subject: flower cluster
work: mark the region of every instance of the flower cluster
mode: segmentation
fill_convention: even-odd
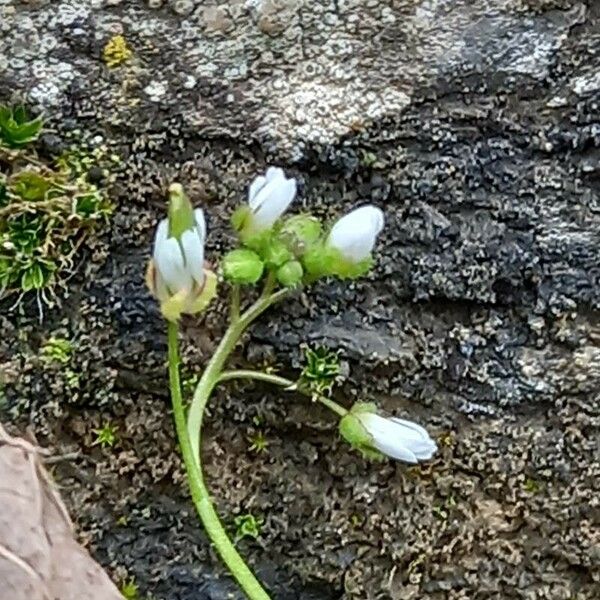
[[[235,211],[232,221],[243,247],[227,254],[223,260],[223,272],[226,279],[237,284],[255,284],[266,270],[273,273],[281,285],[291,287],[326,276],[337,276],[343,278],[354,278],[365,274],[372,265],[372,252],[377,236],[382,230],[384,222],[383,211],[371,205],[362,206],[341,218],[326,232],[320,221],[312,215],[302,214],[284,218],[284,214],[293,202],[297,188],[295,179],[286,177],[282,169],[271,166],[265,174],[256,178],[249,187],[248,202]]]
[[[286,177],[282,169],[270,166],[264,174],[254,179],[248,190],[248,202],[237,209],[231,218],[242,246],[227,253],[222,261],[222,272],[225,279],[234,284],[255,284],[269,271],[282,286],[293,287],[326,276],[355,278],[365,274],[373,264],[372,254],[377,237],[384,227],[384,213],[376,206],[366,205],[349,212],[327,229],[315,216],[304,214],[284,216],[296,196],[297,186],[295,179]],[[206,224],[202,209],[194,209],[179,183],[170,187],[169,215],[157,226],[153,254],[147,273],[148,286],[159,301],[163,315],[170,321],[177,321],[182,313],[193,314],[203,311],[216,294],[217,276],[204,264],[204,245],[206,237]],[[379,416],[371,404],[358,403],[340,419],[340,434],[354,447],[371,457],[384,455],[410,463],[430,459],[438,448],[423,427],[409,421]]]

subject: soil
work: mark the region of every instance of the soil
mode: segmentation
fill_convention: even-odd
[[[58,457],[52,469],[81,540],[118,583],[135,577],[140,596],[166,600],[222,600],[241,597],[210,547],[192,509],[175,441],[167,391],[165,326],[143,282],[154,226],[165,210],[165,188],[179,180],[209,216],[208,259],[213,261],[234,242],[227,217],[245,197],[247,183],[269,164],[279,164],[300,181],[298,206],[327,219],[368,200],[383,208],[387,219],[371,276],[351,284],[323,281],[263,316],[237,350],[231,365],[272,366],[293,379],[301,365],[303,343],[340,349],[345,378],[334,394],[343,405],[364,399],[427,426],[441,447],[434,460],[421,466],[366,462],[339,439],[334,418],[300,397],[257,384],[226,384],[213,396],[203,441],[207,478],[220,514],[232,529],[235,515],[251,514],[264,519],[258,539],[241,539],[238,546],[276,600],[391,599],[595,599],[600,597],[600,266],[600,8],[596,3],[553,0],[432,0],[296,2],[77,1],[0,4],[0,101],[20,96],[48,116],[47,137],[39,141],[39,152],[51,155],[65,142],[105,148],[122,158],[107,182],[116,210],[109,227],[88,243],[66,292],[39,318],[36,298],[2,301],[0,352],[5,399],[1,418],[15,432],[27,428]],[[225,293],[202,320],[185,319],[182,330],[186,380],[199,373],[223,331],[226,314]],[[67,365],[41,361],[40,348],[51,335],[71,339],[75,349]],[[108,69],[102,58],[106,42],[122,33],[134,53],[124,64]],[[116,427],[116,443],[105,449],[95,443],[95,431],[108,422]],[[270,442],[265,453],[252,452],[249,439],[260,430]]]

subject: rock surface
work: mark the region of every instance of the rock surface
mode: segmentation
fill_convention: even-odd
[[[194,520],[174,444],[164,377],[165,329],[142,281],[154,223],[163,212],[166,183],[180,180],[209,215],[209,258],[232,244],[227,215],[243,199],[247,182],[269,163],[280,164],[301,181],[298,204],[327,218],[369,199],[385,209],[387,224],[373,276],[349,286],[326,281],[258,323],[236,361],[281,365],[293,377],[303,341],[341,349],[348,377],[339,391],[339,401],[374,400],[389,410],[427,424],[443,450],[425,469],[365,463],[342,446],[330,416],[262,386],[229,387],[216,394],[205,439],[210,484],[223,516],[252,513],[266,518],[259,539],[239,545],[278,600],[464,598],[577,600],[600,598],[599,474],[600,385],[600,5],[568,0],[331,0],[88,2],[0,2],[0,96],[19,94],[50,116],[54,136],[105,145],[124,159],[113,194],[119,209],[101,244],[83,266],[68,296],[39,325],[34,304],[4,318],[2,346],[8,417],[33,423],[37,434],[62,452],[83,449],[87,459],[57,469],[80,527],[101,562],[119,577],[135,576],[142,592],[169,600],[237,597]],[[217,305],[201,324],[190,319],[185,329],[187,375],[197,371],[219,337],[226,309]],[[77,346],[68,368],[80,375],[75,387],[62,367],[41,364],[38,347],[50,334],[68,336]],[[130,59],[109,70],[102,55],[107,43],[122,34],[133,52]],[[111,450],[93,446],[94,431],[108,420],[118,426],[118,442]],[[269,439],[268,453],[253,455],[246,440],[260,429]]]

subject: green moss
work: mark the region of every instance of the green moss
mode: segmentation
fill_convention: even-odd
[[[65,364],[69,362],[73,351],[73,347],[70,341],[64,338],[50,337],[41,348],[40,357],[43,362],[50,363],[58,363]]]
[[[87,175],[90,168],[102,163],[102,157],[97,153],[90,153],[78,148],[71,149],[53,163],[45,163],[39,159],[32,146],[27,146],[23,140],[33,141],[39,132],[33,135],[33,127],[28,127],[29,135],[22,132],[13,135],[24,142],[17,148],[15,143],[6,144],[6,133],[0,124],[0,177],[0,296],[37,290],[53,291],[55,286],[65,280],[73,268],[75,255],[85,238],[107,219],[111,212],[111,206],[103,191],[88,181]],[[6,107],[0,107],[0,121],[6,121]],[[23,113],[19,110],[17,117],[24,119]]]

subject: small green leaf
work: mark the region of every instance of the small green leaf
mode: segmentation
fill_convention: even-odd
[[[46,194],[51,187],[52,182],[48,179],[35,171],[23,171],[11,179],[11,188],[13,193],[28,201],[39,201],[44,199]]]
[[[3,105],[0,109],[0,141],[12,148],[22,146],[33,141],[38,137],[43,125],[43,121],[41,117],[30,119],[24,106],[19,106],[12,108]]]
[[[35,263],[23,272],[21,279],[21,288],[25,291],[43,288],[47,280],[48,274],[40,264]]]

